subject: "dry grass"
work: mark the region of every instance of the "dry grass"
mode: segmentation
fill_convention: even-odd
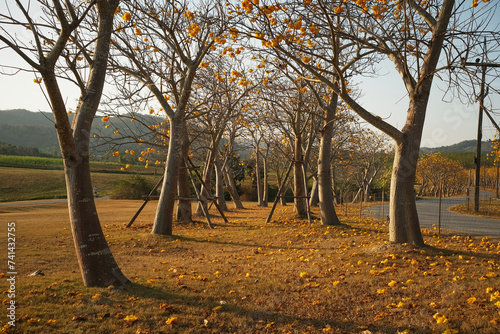
[[[500,200],[495,198],[491,198],[486,200],[481,200],[479,204],[479,211],[477,212],[474,211],[474,203],[472,198],[469,204],[469,209],[467,209],[467,203],[463,204],[457,205],[451,208],[451,210],[459,213],[464,214],[485,217],[489,218],[500,219]]]
[[[246,209],[227,212],[230,223],[226,224],[214,215],[215,230],[206,229],[203,218],[197,223],[175,226],[173,237],[150,235],[155,205],[150,203],[130,230],[123,228],[139,205],[138,201],[99,200],[98,207],[104,230],[118,263],[133,283],[125,288],[87,288],[82,285],[67,221],[67,209],[65,204],[25,207],[0,207],[1,229],[6,232],[7,221],[15,221],[17,228],[17,323],[15,328],[7,329],[8,333],[164,333],[358,333],[368,330],[373,333],[441,333],[453,328],[462,333],[498,333],[500,329],[500,266],[500,240],[447,235],[440,238],[430,232],[425,234],[428,247],[421,249],[386,244],[387,225],[367,218],[342,217],[344,225],[332,228],[293,219],[292,206],[278,207],[272,224],[264,224],[268,211],[246,202]],[[40,268],[47,275],[31,277],[26,275]],[[437,313],[444,315],[448,321],[439,324],[433,316]],[[0,261],[5,264],[7,250],[0,252]],[[1,232],[1,245],[5,245],[6,233]],[[1,327],[7,323],[2,311]]]

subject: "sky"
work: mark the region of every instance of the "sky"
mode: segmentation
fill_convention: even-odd
[[[456,99],[451,103],[442,102],[443,93],[439,88],[440,84],[434,84],[427,112],[421,147],[435,147],[446,146],[466,140],[476,139],[479,107],[478,103],[467,105],[462,104]],[[384,75],[377,78],[362,78],[362,92],[361,103],[367,110],[382,117],[399,129],[404,125],[408,103],[406,92],[398,75],[388,70],[383,70]],[[26,109],[34,112],[39,111],[50,111],[40,86],[32,81],[37,76],[33,73],[19,73],[13,76],[0,75],[0,110],[13,109]],[[69,83],[61,85],[69,110],[75,107],[79,94],[78,90]],[[483,125],[483,140],[494,139],[495,129],[488,119],[484,116]],[[500,96],[490,96],[496,108],[500,108]],[[9,62],[16,63],[18,57],[14,54],[9,54]],[[495,84],[500,87],[500,77]],[[5,52],[2,52],[3,63],[5,59]],[[500,124],[500,117],[496,117],[496,121]]]
[[[476,139],[479,108],[479,103],[468,105],[463,104],[457,99],[447,103],[442,101],[444,93],[438,88],[446,86],[436,77],[427,112],[421,147],[437,147],[451,145],[466,140]],[[380,65],[380,76],[376,78],[360,78],[362,92],[361,103],[368,111],[380,116],[399,129],[403,127],[406,117],[408,102],[406,91],[399,76],[392,68],[391,64],[387,62]],[[51,111],[39,86],[32,80],[37,77],[34,73],[18,73],[12,76],[0,75],[0,110],[13,109],[26,109],[34,112],[39,111]],[[65,83],[61,87],[69,110],[74,110],[80,93],[71,83]],[[0,50],[0,64],[24,64],[20,57],[8,50]],[[494,138],[496,130],[485,115],[483,121],[483,140],[489,140]],[[489,94],[487,107],[491,107],[500,114],[500,96]],[[497,78],[493,83],[498,91],[500,87],[500,78]],[[11,69],[0,66],[0,72],[12,73]],[[500,116],[494,116],[495,120],[500,124]],[[0,9],[3,11],[4,3],[0,1]],[[29,31],[20,31],[19,34],[29,34]],[[494,22],[497,28],[498,22]]]

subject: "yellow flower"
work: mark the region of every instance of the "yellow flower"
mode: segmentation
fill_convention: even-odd
[[[128,12],[126,12],[122,17],[123,20],[126,21],[130,21],[131,19],[131,14]]]
[[[134,315],[129,315],[125,317],[124,320],[128,322],[134,322],[138,320],[138,319],[139,318]]]
[[[119,154],[118,150],[117,152],[116,150],[113,154],[113,156],[118,156]]]
[[[309,276],[310,275],[306,272],[301,272],[299,276],[302,278]]]
[[[436,320],[437,324],[446,323],[448,320],[445,315],[443,315],[439,313],[435,313],[433,316],[434,319]]]
[[[434,302],[432,302],[428,305],[431,307],[435,309],[440,307],[440,305]]]
[[[177,323],[178,319],[177,317],[172,317],[168,319],[165,323],[168,325],[169,325]]]
[[[39,84],[42,82],[42,78],[37,78],[33,79],[33,82]]]
[[[389,285],[387,286],[393,287],[397,285],[399,283],[397,281],[393,280],[387,284]]]
[[[449,329],[445,330],[442,334],[458,334],[459,332],[458,330],[454,329]]]
[[[302,61],[305,63],[309,63],[311,61],[312,57],[310,57],[304,56],[303,58],[302,56]]]
[[[472,296],[473,297],[470,297],[467,301],[468,304],[472,304],[476,301],[476,297]]]
[[[200,67],[204,68],[208,68],[209,66],[209,64],[204,62],[201,62],[200,65]]]
[[[377,289],[377,294],[382,294],[386,292],[386,289]]]

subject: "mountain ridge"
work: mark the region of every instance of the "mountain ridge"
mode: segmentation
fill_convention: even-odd
[[[33,147],[37,148],[43,152],[50,152],[59,151],[59,146],[55,129],[54,128],[54,121],[53,114],[49,112],[33,112],[23,109],[11,109],[9,110],[0,110],[0,142],[18,146]],[[420,152],[424,154],[433,152],[448,153],[476,153],[476,140],[472,139],[446,146],[436,147],[435,148],[421,147]],[[481,150],[483,154],[492,153],[491,142],[483,141]],[[102,128],[102,124],[96,123],[96,129]]]

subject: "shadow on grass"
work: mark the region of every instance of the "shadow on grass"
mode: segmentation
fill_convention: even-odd
[[[275,328],[288,328],[292,331],[295,326],[311,329],[311,333],[320,333],[326,328],[330,327],[336,332],[340,331],[344,333],[357,333],[367,329],[374,332],[395,333],[404,328],[386,324],[375,325],[363,323],[353,320],[342,319],[341,313],[316,315],[312,311],[309,315],[296,316],[280,313],[274,306],[274,310],[265,309],[261,306],[257,306],[258,302],[252,299],[251,295],[242,302],[248,304],[244,306],[228,302],[221,302],[220,298],[202,296],[197,292],[176,293],[165,289],[133,283],[123,288],[123,293],[130,297],[138,297],[172,305],[176,309],[172,313],[173,315],[182,313],[178,308],[191,307],[197,309],[197,314],[206,320],[206,325],[200,324],[198,328],[190,325],[190,333],[227,333],[237,331],[243,333],[271,333],[276,332]],[[413,329],[412,333],[426,333],[428,329]]]

